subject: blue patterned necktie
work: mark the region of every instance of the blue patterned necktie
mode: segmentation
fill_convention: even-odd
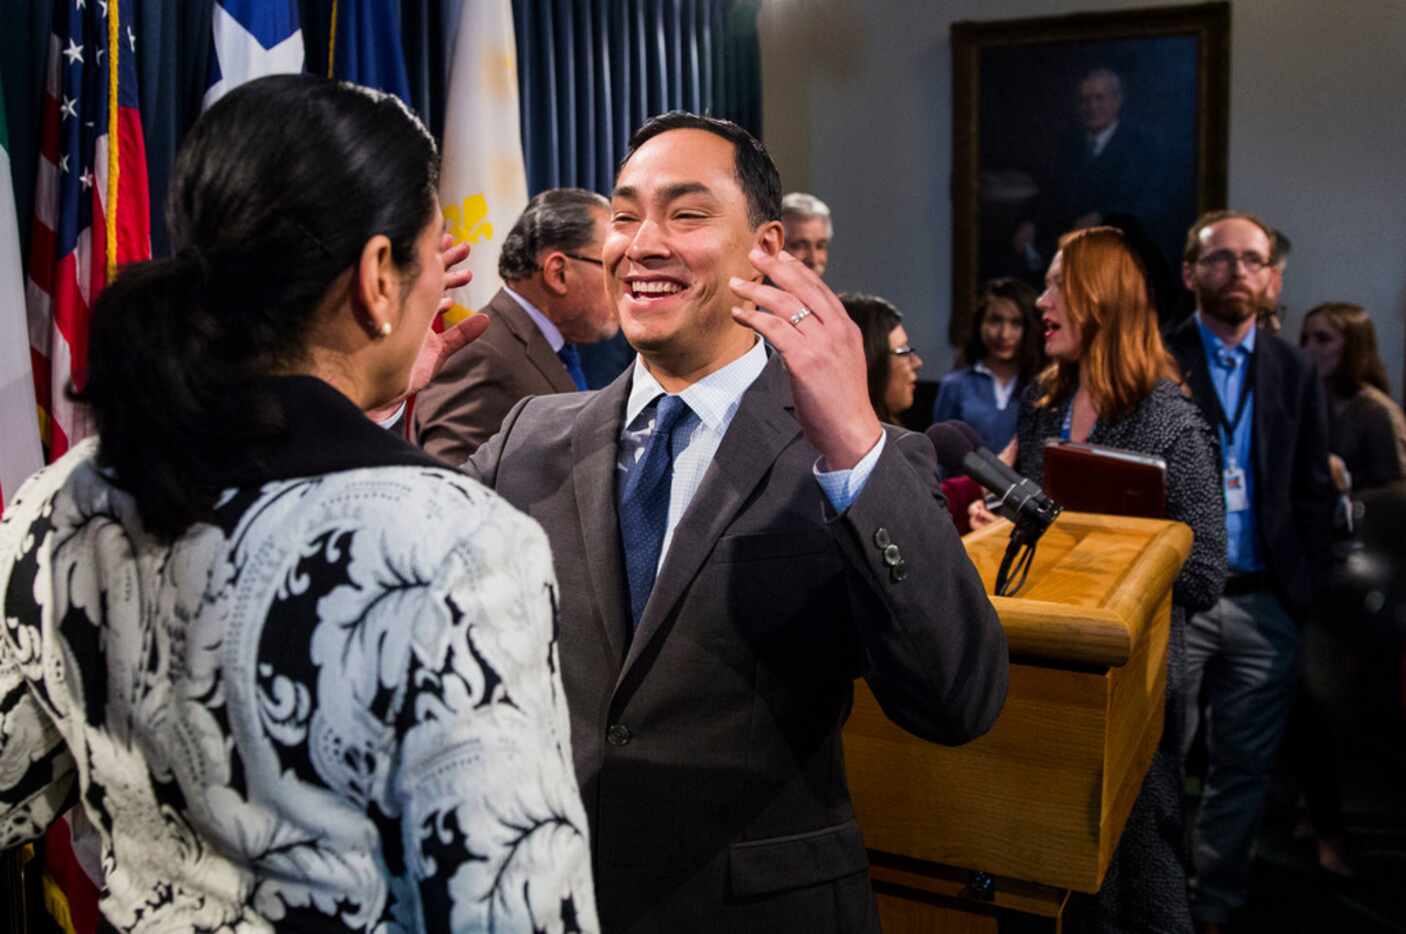
[[[653,586],[659,563],[667,520],[672,476],[672,432],[690,409],[681,397],[663,394],[650,404],[656,406],[654,426],[642,455],[630,470],[620,502],[618,513],[630,600],[632,624],[637,628]]]
[[[557,354],[566,368],[578,390],[584,390],[588,389],[587,380],[582,365],[578,348],[573,343],[565,343]]]

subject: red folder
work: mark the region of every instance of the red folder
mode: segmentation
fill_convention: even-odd
[[[1072,511],[1166,519],[1166,465],[1163,459],[1117,448],[1058,440],[1046,441],[1044,452],[1044,490],[1058,505]]]

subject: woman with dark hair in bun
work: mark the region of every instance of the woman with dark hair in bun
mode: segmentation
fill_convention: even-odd
[[[280,75],[245,84],[214,105],[192,129],[175,166],[167,208],[175,255],[123,270],[94,307],[86,402],[99,433],[32,478],[7,507],[0,534],[0,851],[40,836],[64,809],[79,804],[101,837],[104,918],[117,929],[595,930],[587,823],[572,768],[569,727],[556,655],[554,576],[544,533],[494,494],[380,429],[362,415],[402,396],[445,286],[434,142],[396,98],[308,75]]]

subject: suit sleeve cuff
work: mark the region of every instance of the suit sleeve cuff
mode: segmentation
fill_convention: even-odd
[[[887,433],[882,431],[880,438],[865,456],[853,467],[845,470],[831,471],[821,471],[822,458],[818,458],[813,465],[813,473],[836,514],[845,512],[863,490],[873,470],[886,443]]]

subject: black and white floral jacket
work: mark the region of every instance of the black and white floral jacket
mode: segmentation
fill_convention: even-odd
[[[146,534],[132,499],[96,463],[97,442],[85,442],[25,484],[0,522],[0,849],[38,837],[66,808],[79,803],[101,837],[103,916],[120,930],[416,930],[589,931],[597,928],[585,815],[572,769],[569,725],[557,659],[555,582],[546,538],[539,527],[491,492],[379,430],[330,386],[308,377],[274,379],[288,415],[290,439],[225,491],[213,522],[195,524],[170,546]]]

